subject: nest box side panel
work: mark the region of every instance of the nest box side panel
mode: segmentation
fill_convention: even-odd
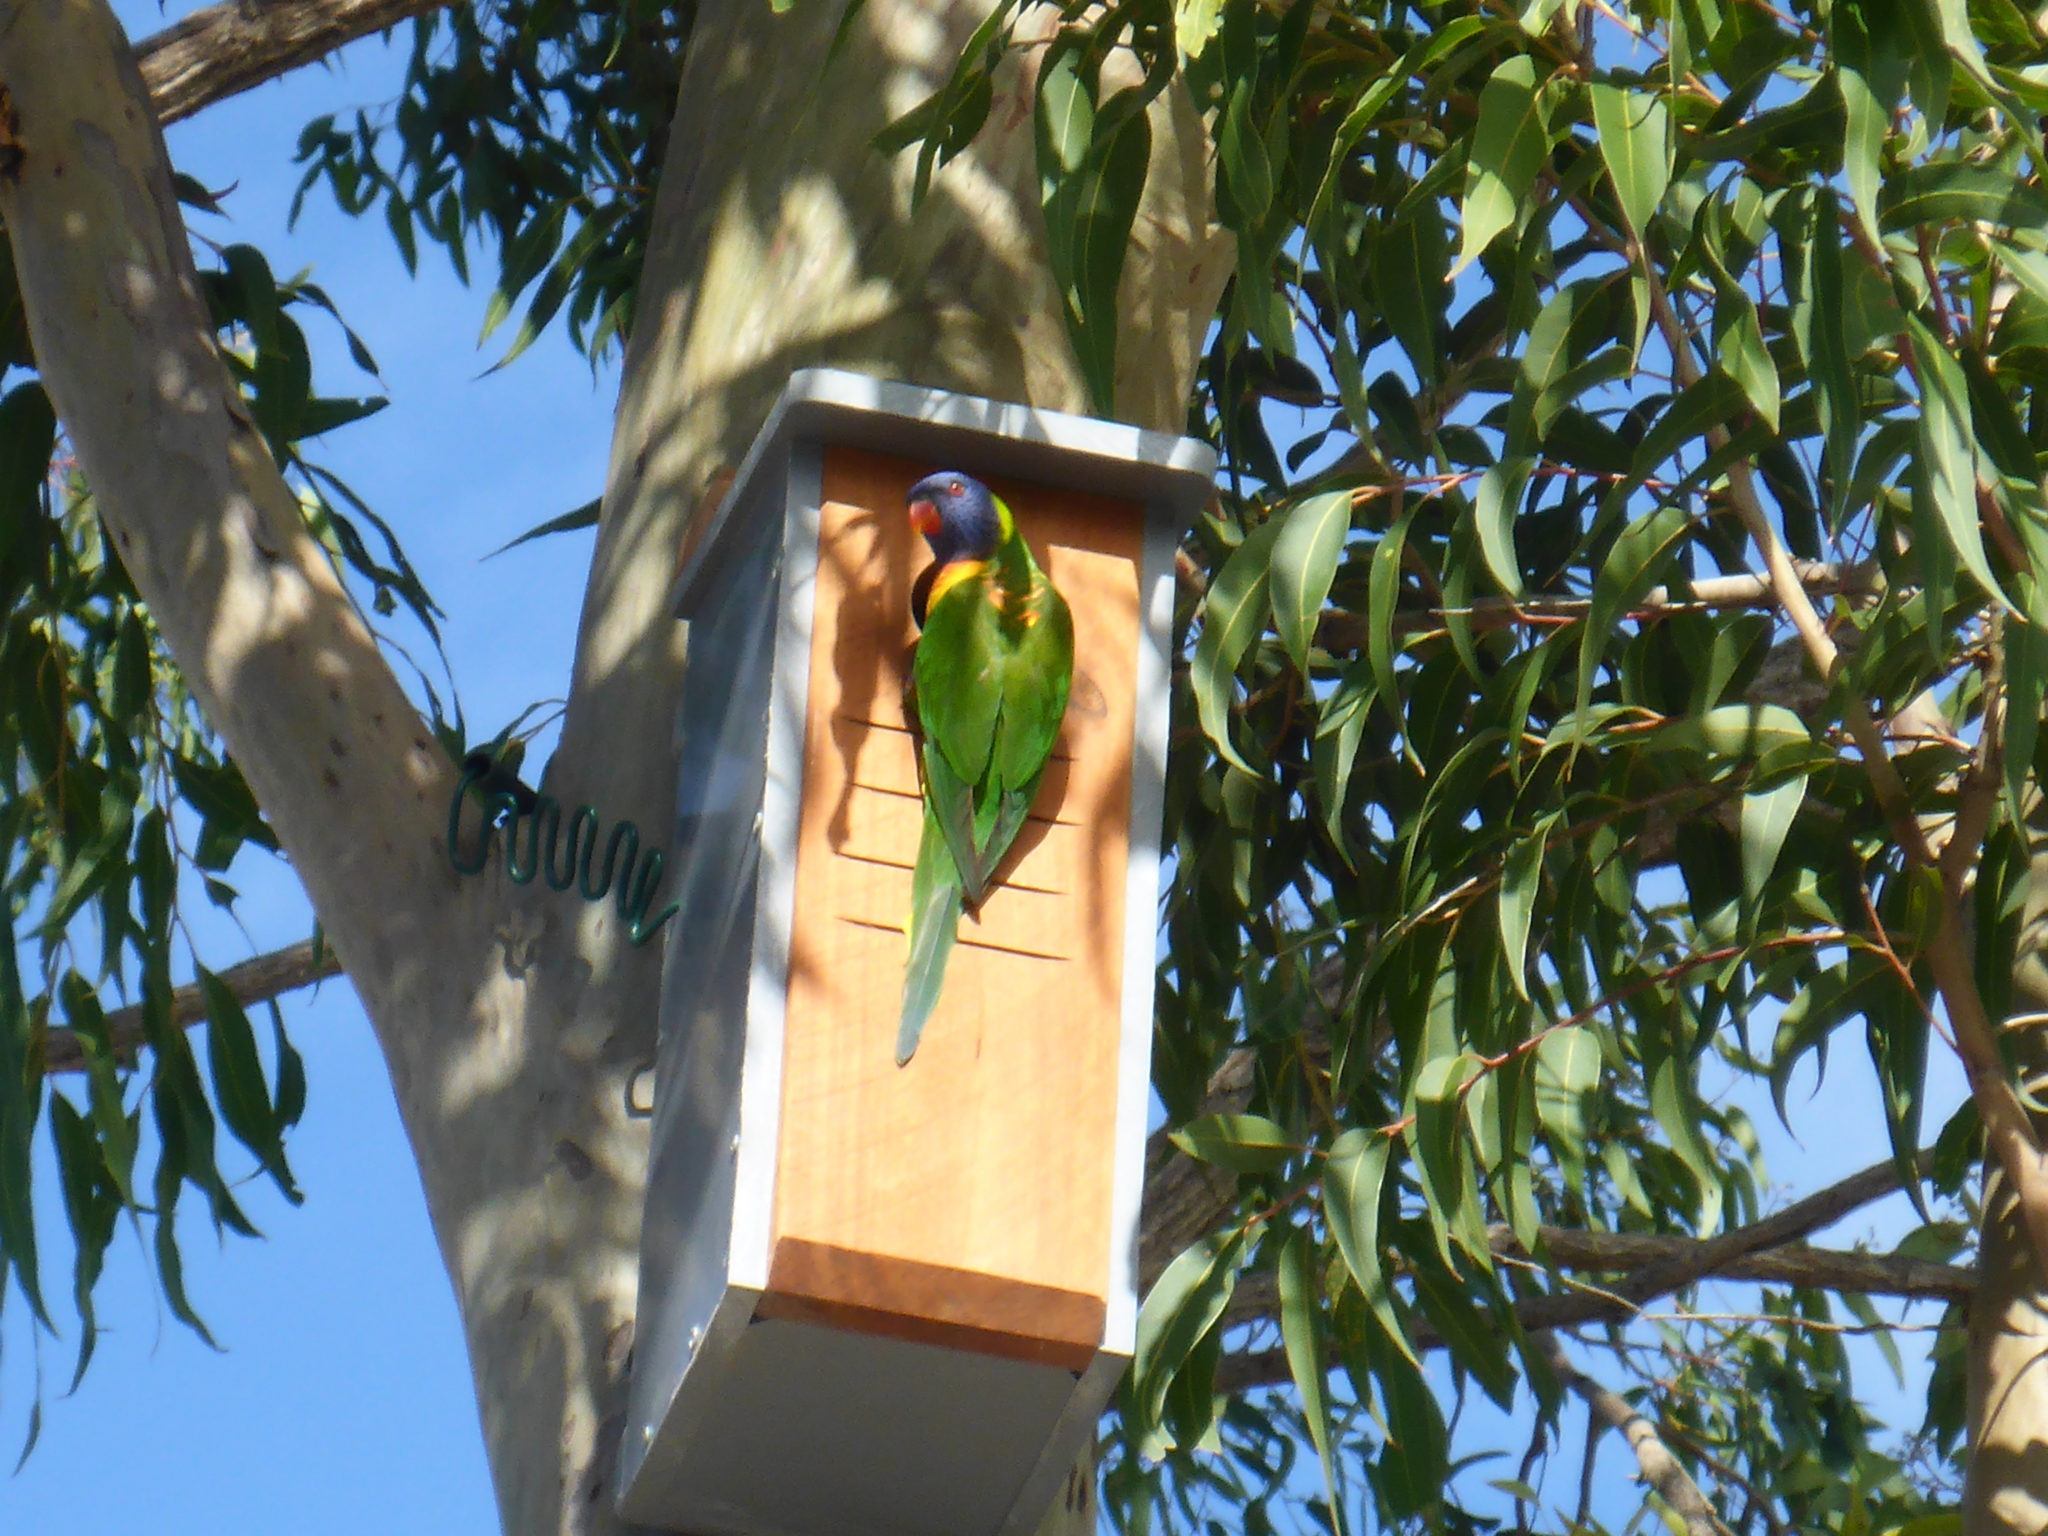
[[[761,849],[757,810],[763,798],[769,696],[782,580],[779,499],[732,541],[727,580],[746,600],[706,603],[691,612],[690,659],[680,702],[679,788],[671,860],[680,912],[666,933],[654,1111],[651,1125],[628,1434],[622,1443],[622,1470],[631,1485],[649,1458],[655,1483],[680,1451],[681,1438],[664,1429],[684,1379],[729,1293],[728,1236],[741,1189],[731,1148],[739,1129],[739,1094]]]
[[[1072,702],[1031,818],[1003,877],[978,916],[963,920],[939,1004],[908,1067],[894,1065],[910,890],[922,812],[904,692],[915,633],[909,617],[909,585],[930,556],[905,519],[905,491],[935,465],[840,447],[825,448],[771,1264],[760,1312],[1084,1369],[1101,1342],[1108,1290],[1144,509],[1139,504],[991,478],[1074,613],[1077,657]]]

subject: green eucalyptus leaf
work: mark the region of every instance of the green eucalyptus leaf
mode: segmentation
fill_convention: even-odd
[[[1390,711],[1400,711],[1401,694],[1394,667],[1393,616],[1400,592],[1401,564],[1408,532],[1422,504],[1411,501],[1406,505],[1374,549],[1370,564],[1368,596],[1368,656],[1378,694]]]
[[[1182,56],[1189,60],[1199,59],[1220,29],[1223,6],[1220,0],[1175,0],[1175,31],[1176,43]]]
[[[1248,78],[1239,82],[1232,93],[1217,134],[1217,151],[1232,200],[1242,216],[1244,230],[1255,228],[1266,216],[1274,196],[1273,173],[1266,146],[1252,119],[1252,104],[1256,82]]]
[[[1942,160],[1903,167],[1885,180],[1879,199],[1879,227],[1886,234],[1950,222],[1994,225],[2048,239],[2048,194],[2020,180],[2001,167],[1962,160]]]
[[[1723,1193],[1714,1156],[1700,1133],[1701,1115],[1696,1089],[1688,1077],[1684,1058],[1675,1054],[1664,1057],[1651,1071],[1650,1104],[1654,1118],[1696,1184],[1698,1207],[1694,1218],[1697,1231],[1708,1233],[1718,1225]]]
[[[1917,461],[1951,549],[1987,594],[2011,607],[1990,569],[1982,537],[1977,500],[1976,451],[1965,376],[1959,363],[1916,316],[1904,318],[1920,380],[1920,422]]]
[[[288,1199],[297,1204],[300,1198],[283,1153],[281,1125],[266,1085],[253,1029],[234,992],[216,975],[202,966],[195,975],[204,1001],[208,1022],[207,1049],[215,1100],[221,1118],[235,1138],[255,1154]]]
[[[1779,375],[1764,340],[1755,305],[1740,289],[1731,287],[1723,290],[1716,303],[1716,344],[1718,365],[1727,373],[1771,432],[1779,431],[1781,390]]]
[[[1191,679],[1202,729],[1224,759],[1248,774],[1255,771],[1240,757],[1231,737],[1230,720],[1235,692],[1235,669],[1263,628],[1267,617],[1271,555],[1283,525],[1275,518],[1248,533],[1210,584],[1205,600],[1203,626],[1191,663]]]
[[[1866,1038],[1879,1082],[1888,1137],[1901,1184],[1925,1220],[1931,1220],[1925,1206],[1917,1164],[1932,1027],[1925,1004],[1889,977],[1876,985],[1865,1004]]]
[[[1524,589],[1514,537],[1514,527],[1525,488],[1537,461],[1531,456],[1519,456],[1491,465],[1481,478],[1476,497],[1476,521],[1481,552],[1494,579],[1508,596],[1520,598]]]
[[[44,1093],[42,1063],[35,1028],[21,985],[15,940],[11,931],[0,939],[0,1287],[9,1268],[39,1323],[54,1331],[41,1292],[32,1192],[31,1147]]]
[[[1182,1151],[1198,1160],[1241,1173],[1261,1173],[1276,1170],[1302,1151],[1298,1141],[1277,1124],[1261,1116],[1245,1114],[1212,1114],[1196,1119],[1172,1132],[1170,1138]]]
[[[1429,1514],[1439,1509],[1445,1497],[1448,1468],[1449,1433],[1434,1394],[1417,1365],[1397,1358],[1389,1359],[1382,1353],[1376,1374],[1381,1387],[1387,1433],[1375,1471],[1375,1484],[1394,1521],[1418,1520],[1427,1528]]]
[[[1479,1210],[1474,1172],[1464,1135],[1465,1095],[1469,1086],[1486,1068],[1469,1052],[1425,1061],[1417,1072],[1413,1094],[1415,1119],[1409,1137],[1437,1251],[1446,1265],[1457,1268],[1450,1244],[1456,1243],[1483,1268],[1490,1268],[1492,1260]]]
[[[74,1246],[73,1298],[80,1325],[80,1339],[70,1390],[75,1391],[95,1351],[98,1328],[93,1292],[103,1267],[105,1253],[113,1238],[123,1201],[107,1171],[91,1122],[61,1094],[50,1095],[52,1141],[56,1154],[65,1211]]]
[[[1505,1411],[1513,1410],[1517,1377],[1509,1353],[1500,1348],[1501,1332],[1498,1324],[1475,1304],[1456,1271],[1440,1265],[1432,1254],[1425,1252],[1413,1264],[1416,1301],[1423,1313],[1445,1343],[1455,1361],[1477,1379],[1490,1398]]]
[[[1743,798],[1740,816],[1744,900],[1752,907],[1759,901],[1764,885],[1772,873],[1785,840],[1805,798],[1808,777],[1803,773],[1771,786],[1746,792]]]
[[[1145,1299],[1138,1318],[1130,1380],[1132,1397],[1139,1406],[1140,1423],[1151,1426],[1160,1422],[1169,1388],[1199,1343],[1220,1316],[1233,1291],[1244,1237],[1242,1233],[1209,1233],[1170,1263]]]
[[[1350,529],[1352,495],[1346,489],[1300,501],[1285,513],[1270,556],[1270,586],[1275,628],[1299,673],[1308,674],[1309,649]]]
[[[1478,122],[1472,139],[1461,209],[1461,245],[1453,276],[1464,269],[1502,232],[1521,224],[1537,173],[1549,151],[1548,129],[1534,57],[1520,54],[1502,63],[1487,79],[1479,97]]]
[[[595,498],[579,506],[540,523],[489,552],[482,558],[489,559],[526,543],[558,534],[597,527],[603,499]]]
[[[2044,687],[2048,687],[2048,594],[2039,578],[2029,577],[2021,590],[2028,599],[2025,619],[2008,621],[2003,634],[2006,701],[2006,714],[2003,759],[2008,814],[2015,825],[2025,825],[2027,800],[2026,787],[2032,769],[2044,702]]]
[[[1829,472],[1831,521],[1839,526],[1846,509],[1860,419],[1845,328],[1840,214],[1833,190],[1821,189],[1815,196],[1815,230],[1808,247],[1809,302],[1802,311],[1807,323],[1802,346],[1822,422]]]
[[[1668,110],[1657,94],[1597,83],[1589,87],[1595,125],[1604,159],[1624,214],[1638,239],[1643,239],[1668,187],[1672,148]]]
[[[1328,1384],[1328,1351],[1323,1288],[1317,1272],[1315,1246],[1307,1230],[1296,1229],[1281,1247],[1278,1272],[1282,1335],[1288,1362],[1323,1474],[1324,1486],[1333,1513],[1341,1511],[1335,1463],[1335,1437]],[[1337,1513],[1338,1536],[1342,1536],[1343,1520]]]
[[[1534,903],[1541,883],[1544,852],[1549,834],[1563,813],[1553,813],[1539,820],[1531,832],[1513,842],[1503,862],[1498,907],[1502,947],[1511,981],[1519,998],[1530,1000],[1526,977],[1526,952]]]
[[[1376,1131],[1356,1127],[1343,1133],[1331,1147],[1326,1161],[1322,1191],[1325,1220],[1351,1275],[1385,1333],[1412,1362],[1415,1357],[1397,1313],[1381,1261],[1379,1231],[1381,1202],[1393,1144],[1389,1138]]]
[[[1576,713],[1583,717],[1590,705],[1594,679],[1606,646],[1623,614],[1649,591],[1675,557],[1679,544],[1690,528],[1691,518],[1681,505],[1661,505],[1652,508],[1627,526],[1615,541],[1597,575],[1581,642]]]
[[[1424,385],[1436,382],[1440,364],[1438,319],[1444,291],[1445,255],[1442,228],[1435,207],[1423,206],[1409,210],[1388,223],[1372,246],[1372,284],[1386,319]]]

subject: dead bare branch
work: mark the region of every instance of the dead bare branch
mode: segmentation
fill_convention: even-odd
[[[167,126],[221,100],[253,88],[317,60],[352,41],[447,4],[452,0],[222,0],[139,42],[134,51],[159,122]]]
[[[218,973],[220,979],[244,1006],[260,1003],[342,973],[341,963],[330,947],[317,951],[310,940],[249,959]],[[45,1042],[45,1071],[51,1074],[75,1072],[86,1069],[85,1046],[76,1032],[68,1028],[50,1029]],[[144,1042],[142,1007],[138,1004],[117,1009],[106,1017],[110,1042],[117,1055],[126,1055]],[[171,1014],[172,1024],[186,1028],[205,1019],[205,1004],[198,985],[189,984],[172,992]]]

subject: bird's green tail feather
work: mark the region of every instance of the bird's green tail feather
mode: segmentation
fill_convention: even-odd
[[[1003,791],[999,797],[991,797],[996,801],[993,825],[984,845],[984,878],[992,880],[1012,844],[1021,832],[1035,798],[1045,769],[1041,768],[1026,784],[1016,789]]]
[[[1026,820],[1044,772],[1043,766],[1023,787],[985,795],[977,806],[972,788],[958,777],[935,746],[928,741],[924,748],[924,780],[927,796],[927,826],[934,817],[960,877],[962,895],[971,909],[979,909],[999,867]]]
[[[897,1066],[908,1064],[939,998],[947,962],[955,942],[961,910],[962,885],[943,830],[928,806],[913,878],[908,956],[906,962],[902,1010],[896,1047]]]
[[[924,781],[927,809],[926,830],[937,826],[961,879],[962,892],[970,903],[978,904],[985,894],[984,883],[978,875],[978,851],[982,829],[977,826],[972,788],[954,772],[937,745],[928,740],[924,744]]]

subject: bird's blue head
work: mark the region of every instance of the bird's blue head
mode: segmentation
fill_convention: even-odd
[[[1009,531],[1006,513],[986,486],[974,478],[958,471],[941,471],[926,477],[911,488],[907,498],[910,525],[925,537],[939,566],[962,560],[989,560]]]

